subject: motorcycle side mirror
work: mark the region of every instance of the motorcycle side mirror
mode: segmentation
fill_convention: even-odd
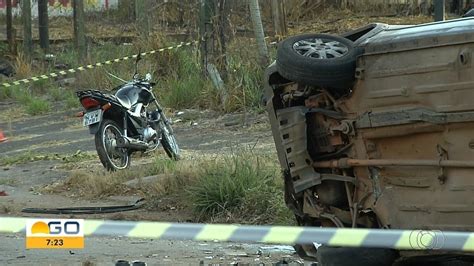
[[[135,72],[133,76],[135,78],[137,77],[138,73],[138,64],[141,59],[141,52],[139,49],[139,51],[136,58],[135,65]]]

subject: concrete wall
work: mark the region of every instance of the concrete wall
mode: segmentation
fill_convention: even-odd
[[[72,0],[48,0],[49,4],[48,10],[49,16],[72,16]],[[84,0],[86,12],[91,11],[98,11],[117,8],[119,0]],[[13,10],[14,15],[17,16],[21,15],[21,6],[18,0],[12,0]],[[38,15],[37,0],[32,0],[32,16],[37,17]],[[6,0],[0,0],[0,15],[4,15],[6,11]]]

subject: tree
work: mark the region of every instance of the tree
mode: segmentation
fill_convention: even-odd
[[[49,38],[48,17],[48,0],[38,0],[38,28],[39,32],[40,46],[44,51],[46,54],[49,50]]]
[[[14,36],[15,36],[13,27],[12,16],[12,0],[6,0],[6,21],[7,27],[6,29],[7,33],[7,37],[9,48],[10,53],[15,53],[15,43]]]
[[[445,0],[434,0],[434,10],[435,8],[434,17],[435,21],[443,21],[445,18]]]
[[[255,35],[257,43],[258,50],[259,52],[260,62],[262,66],[266,66],[267,65],[269,61],[268,54],[268,50],[266,45],[263,26],[261,18],[259,4],[258,5],[258,0],[249,0],[249,7]]]
[[[271,3],[272,11],[272,15],[275,33],[278,36],[283,37],[281,36],[286,36],[287,32],[286,21],[286,16],[285,12],[284,1],[280,0],[272,0]]]
[[[84,12],[84,4],[83,0],[73,0],[73,17],[75,42],[76,48],[78,52],[78,61],[81,63],[85,62],[87,52],[86,51],[87,47],[86,46],[85,25]]]
[[[23,52],[25,56],[28,60],[31,60],[32,56],[32,50],[33,46],[32,39],[31,18],[31,0],[22,0],[22,9],[23,31]]]
[[[149,6],[149,1],[147,0],[135,0],[135,13],[138,30],[139,34],[143,37],[148,37],[150,32],[149,13],[148,14]]]

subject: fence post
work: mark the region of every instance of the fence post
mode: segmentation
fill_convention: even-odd
[[[39,32],[40,46],[46,54],[49,50],[49,38],[48,17],[48,0],[38,0],[38,28]]]
[[[28,61],[32,59],[32,50],[33,46],[32,39],[31,18],[31,0],[22,0],[22,11],[23,33],[23,52]]]
[[[73,0],[73,14],[75,42],[78,54],[78,63],[84,63],[87,55],[86,50],[86,44],[85,27],[84,8],[84,4],[83,0]]]
[[[435,21],[441,21],[445,20],[445,0],[434,0],[434,17]]]

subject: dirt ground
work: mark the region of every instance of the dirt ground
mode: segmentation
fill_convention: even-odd
[[[0,193],[0,216],[25,216],[52,217],[44,214],[26,214],[20,211],[24,208],[51,208],[64,207],[118,205],[128,204],[138,199],[135,195],[113,196],[98,200],[88,200],[65,193],[54,194],[44,193],[42,189],[49,185],[57,183],[67,178],[71,168],[83,170],[99,171],[103,168],[95,154],[93,137],[81,124],[81,119],[74,117],[75,111],[54,113],[39,117],[26,117],[8,120],[4,117],[0,123],[0,127],[10,140],[0,144],[0,161],[9,158],[18,158],[26,154],[26,159],[31,161],[0,166]],[[188,241],[160,241],[144,239],[135,239],[100,237],[91,237],[86,239],[86,249],[73,251],[63,250],[46,251],[42,250],[24,250],[24,235],[0,235],[0,264],[31,265],[46,265],[90,262],[100,264],[110,264],[119,259],[142,260],[152,265],[159,264],[196,264],[202,262],[229,264],[235,262],[258,263],[275,263],[282,260],[301,262],[290,247],[235,243],[196,243]],[[237,147],[248,146],[274,152],[273,142],[265,114],[232,114],[221,116],[209,111],[185,110],[183,115],[172,117],[178,141],[185,156],[195,153],[205,153],[216,154],[226,152]],[[190,215],[172,207],[165,206],[153,211],[142,209],[127,212],[96,215],[75,215],[78,218],[171,221],[182,222],[190,220]],[[79,163],[66,163],[61,159],[70,154],[78,154],[88,154],[87,160]],[[132,163],[134,168],[149,162],[151,157],[136,158]],[[4,106],[0,112],[4,111],[12,106]],[[163,152],[154,156],[166,156]],[[53,160],[44,160],[46,155]]]

